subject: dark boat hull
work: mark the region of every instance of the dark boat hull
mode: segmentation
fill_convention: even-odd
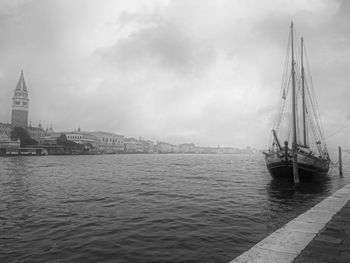
[[[298,173],[300,181],[304,181],[312,179],[315,176],[322,176],[327,174],[329,170],[329,160],[319,158],[308,154],[299,153],[297,158],[298,162]],[[293,180],[293,164],[291,154],[288,154],[287,158],[280,152],[265,154],[265,159],[268,171],[272,177],[277,178],[284,178]]]

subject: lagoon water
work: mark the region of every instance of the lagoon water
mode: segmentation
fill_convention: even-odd
[[[344,155],[344,178],[339,178],[335,167],[328,178],[295,189],[291,183],[272,180],[266,169],[262,155],[155,155],[146,155],[56,156],[0,158],[0,262],[228,262],[249,248],[269,234],[349,182],[349,163]]]

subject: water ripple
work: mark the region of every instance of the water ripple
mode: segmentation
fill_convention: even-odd
[[[296,189],[290,183],[273,181],[266,170],[262,156],[236,155],[106,155],[102,156],[61,156],[0,158],[0,226],[1,230],[0,243],[0,262],[228,262],[273,231],[312,206],[348,182],[347,177],[339,178],[333,173],[328,180]],[[349,160],[344,155],[344,170],[349,169]]]

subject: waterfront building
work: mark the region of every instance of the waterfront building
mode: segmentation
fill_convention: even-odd
[[[231,147],[221,147],[220,149],[220,153],[227,154],[234,154],[241,153],[241,150],[240,149],[236,149]]]
[[[65,132],[64,134],[66,137],[68,141],[72,141],[78,144],[84,145],[85,148],[91,152],[99,152],[100,150],[99,146],[99,142],[98,138],[94,135],[86,132],[81,132],[80,129],[78,131],[72,132]]]
[[[57,141],[61,136],[63,134],[59,133],[51,133],[51,134],[43,136],[40,137],[38,143],[41,145],[57,145],[58,143]]]
[[[179,147],[181,153],[195,153],[196,151],[196,147],[194,143],[183,143],[185,144],[180,144]]]
[[[124,152],[124,136],[112,133],[100,131],[96,131],[92,132],[88,132],[91,134],[97,137],[97,138],[99,142],[99,147],[102,152],[108,154],[112,154]]]
[[[170,144],[170,153],[180,153],[180,149],[178,145],[176,145]]]
[[[156,147],[156,152],[161,153],[180,153],[180,147],[178,145],[174,145],[169,143],[158,141]]]
[[[39,139],[44,136],[48,133],[41,128],[37,127],[20,127],[27,131],[29,136],[36,141],[39,142]],[[18,127],[19,126],[14,126],[8,123],[0,123],[0,134],[4,134],[11,138],[11,134],[13,130],[14,127]]]
[[[205,154],[218,154],[218,148],[216,147],[195,147],[195,151],[196,153]]]
[[[140,140],[142,144],[144,154],[145,153],[154,153],[155,149],[155,145],[153,141],[147,140]]]
[[[53,132],[44,136],[39,139],[39,145],[47,150],[48,154],[51,155],[64,155],[79,154],[83,153],[83,149],[79,149],[79,148],[72,145],[66,144],[67,140],[65,135],[61,133],[55,133]],[[79,147],[82,148],[84,147]]]
[[[0,155],[9,155],[13,154],[17,155],[19,152],[20,146],[20,142],[19,138],[17,141],[12,141],[8,135],[4,133],[0,133]]]
[[[0,134],[4,134],[8,136],[9,137],[11,136],[12,126],[11,124],[7,123],[0,123]]]
[[[28,92],[24,78],[23,71],[22,69],[20,77],[15,89],[14,90],[14,95],[12,99],[13,103],[12,104],[12,108],[11,125],[14,127],[22,127],[26,128],[28,125],[28,111],[29,103]]]
[[[125,138],[124,141],[124,149],[125,153],[143,153],[143,145],[141,141],[134,138]]]
[[[171,145],[169,143],[158,141],[157,144],[156,149],[157,147],[157,152],[160,153],[170,153],[171,151]]]
[[[46,136],[48,133],[48,131],[46,131],[39,127],[30,127],[32,126],[28,127],[25,129],[29,132],[28,133],[32,139],[37,140],[35,141],[39,142],[40,138]]]

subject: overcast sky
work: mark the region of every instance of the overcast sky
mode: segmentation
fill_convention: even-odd
[[[115,132],[126,136],[177,143],[192,142],[201,146],[268,147],[272,125],[279,93],[290,21],[294,21],[297,33],[305,38],[315,88],[326,136],[350,122],[350,2],[337,0],[270,1],[198,0],[137,1],[95,0],[0,0],[0,122],[10,122],[12,96],[22,68],[29,92],[30,102],[29,120],[36,126],[40,119],[45,128],[51,124],[56,131],[80,129],[88,131],[99,130]],[[329,147],[340,145],[350,148],[349,127],[328,139]]]

